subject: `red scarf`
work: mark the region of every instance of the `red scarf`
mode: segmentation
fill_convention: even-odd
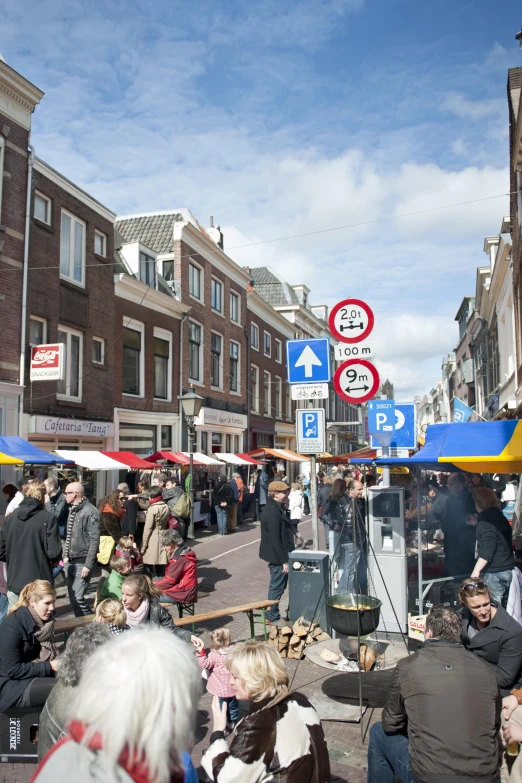
[[[122,508],[118,511],[108,504],[105,504],[102,509],[100,513],[108,513],[113,514],[118,517],[119,521],[124,517],[126,512],[125,508]]]
[[[163,502],[163,498],[161,495],[154,498],[151,498],[150,503],[150,505],[155,504],[153,503]]]

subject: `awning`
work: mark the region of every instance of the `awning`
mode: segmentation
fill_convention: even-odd
[[[271,457],[285,461],[298,462],[300,463],[308,460],[307,456],[302,456],[292,451],[272,448],[260,448],[247,453],[251,456],[256,457]]]
[[[92,451],[56,450],[56,453],[65,460],[74,462],[79,466],[93,471],[100,470],[127,470],[129,466],[112,458],[99,451]]]
[[[246,466],[259,465],[263,464],[246,455],[230,453],[225,453],[221,452],[217,455],[219,455],[220,460],[230,464]]]
[[[24,439],[18,436],[5,436],[0,438],[0,452],[10,458],[16,461],[2,464],[54,464],[64,460],[59,460],[52,454],[38,448]]]
[[[125,465],[129,469],[134,470],[143,469],[151,469],[151,464],[139,457],[131,451],[126,451],[112,452],[104,451],[100,453]]]
[[[16,458],[10,456],[6,454],[0,452],[0,465],[22,465],[24,464],[23,460]]]
[[[194,464],[199,463],[208,466],[219,466],[223,464],[221,461],[216,458],[217,456],[221,457],[221,454],[216,454],[215,457],[210,457],[202,453],[194,452],[193,456],[194,460]],[[182,452],[188,457],[189,457],[189,452]]]
[[[320,460],[322,463],[333,464],[357,463],[361,459],[367,459],[371,460],[376,458],[377,454],[376,450],[369,447],[365,447],[358,450],[331,457],[324,458]]]

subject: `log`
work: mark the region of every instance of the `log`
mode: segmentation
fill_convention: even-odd
[[[288,653],[288,658],[295,659],[299,660],[301,655],[300,653],[295,651],[293,648],[289,648]]]
[[[295,635],[292,635],[289,641],[290,646],[294,646],[300,643],[300,638],[298,635],[294,634]]]
[[[304,627],[305,626],[300,626],[295,633],[296,633],[297,636],[301,637],[305,637],[309,634],[308,628]]]
[[[288,653],[287,654],[287,649],[285,646],[285,648],[279,651],[281,658],[286,658]]]
[[[290,626],[283,626],[280,631],[280,634],[284,636],[291,636],[293,632],[292,627]]]
[[[374,650],[366,645],[361,645],[360,656],[360,665],[364,672],[369,672],[375,663],[377,656]]]
[[[277,647],[278,645],[278,651],[280,652],[288,647],[288,643],[285,637],[285,639],[284,641],[278,640]]]
[[[299,617],[294,623],[292,627],[293,633],[296,634],[297,634],[298,629],[301,628],[301,624],[304,618],[303,617]]]
[[[316,639],[323,633],[322,629],[318,626],[317,626],[312,633],[313,638]]]
[[[315,636],[315,641],[319,642],[326,641],[331,639],[331,637],[328,633],[324,632],[320,632],[322,633],[316,637]]]
[[[269,639],[273,640],[273,639],[277,638],[279,631],[278,627],[276,626],[272,626],[269,633]]]

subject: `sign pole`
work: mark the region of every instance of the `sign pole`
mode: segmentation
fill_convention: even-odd
[[[316,460],[316,455],[312,454],[310,457],[310,463],[311,467],[310,472],[310,485],[311,507],[312,521],[313,543],[313,548],[316,552],[319,548],[318,523],[317,487]]]
[[[390,470],[389,466],[383,466],[382,471],[382,487],[390,487]],[[389,457],[389,446],[384,446],[383,444],[382,449],[382,454],[383,458]]]

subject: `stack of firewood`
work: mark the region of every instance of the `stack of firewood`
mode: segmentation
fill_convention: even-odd
[[[332,638],[328,633],[322,631],[318,623],[311,623],[300,617],[292,626],[286,625],[280,628],[277,625],[272,627],[269,634],[269,643],[276,647],[283,658],[291,658],[299,660],[304,657],[304,648],[316,642],[326,641]]]

